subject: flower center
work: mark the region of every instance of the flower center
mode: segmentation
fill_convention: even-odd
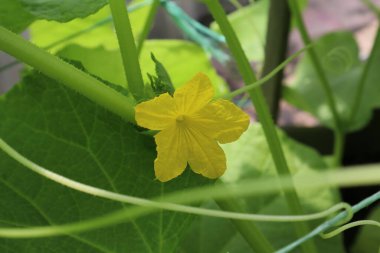
[[[185,120],[185,116],[183,115],[178,115],[176,118],[177,123],[181,123]]]

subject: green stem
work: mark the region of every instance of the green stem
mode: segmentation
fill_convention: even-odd
[[[70,88],[80,93],[96,103],[102,106],[130,122],[135,122],[134,109],[135,101],[131,98],[123,95],[101,82],[97,79],[79,70],[73,66],[37,47],[25,40],[20,36],[11,32],[0,26],[0,50],[1,50],[9,54],[40,71],[46,75],[60,82]]]
[[[138,45],[137,48],[138,55],[140,56],[144,43],[148,36],[153,24],[155,16],[156,16],[158,8],[160,5],[160,0],[154,0],[151,7],[146,20],[144,26],[143,30],[139,38],[137,45]]]
[[[334,168],[337,168],[342,166],[342,160],[344,152],[345,142],[345,135],[344,133],[339,131],[335,131],[334,138],[334,147],[333,160],[333,164],[332,164]]]
[[[322,233],[320,234],[323,239],[328,239],[335,236],[340,234],[344,231],[351,228],[358,226],[369,225],[375,226],[379,228],[380,228],[380,222],[378,222],[374,220],[359,220],[361,221],[357,221],[349,223],[337,229],[327,233]]]
[[[129,89],[132,94],[137,101],[139,101],[144,98],[144,84],[140,67],[137,50],[135,44],[135,42],[129,18],[126,7],[125,0],[109,0],[109,4],[111,9],[114,25],[116,32],[118,40],[125,73],[128,84]]]
[[[150,207],[130,207],[104,216],[80,222],[63,225],[25,228],[0,228],[0,237],[9,238],[33,238],[55,236],[76,233],[97,229],[139,218],[145,215],[155,212],[157,209]],[[380,199],[380,191],[363,200],[354,206],[328,220],[319,226],[307,235],[301,238],[277,252],[288,252],[311,238],[325,231],[331,227],[347,219],[348,215],[357,212],[374,203]],[[364,171],[361,169],[354,172],[353,170],[347,171],[335,171],[334,173],[328,172],[324,172],[330,174],[330,177],[312,178],[315,180],[310,180],[310,176],[304,179],[309,180],[310,184],[304,184],[305,187],[311,188],[329,184],[325,179],[330,179],[338,185],[344,186],[355,181],[358,182],[361,177],[365,176],[373,182],[374,177],[380,179],[378,171],[368,170]],[[185,192],[173,193],[165,196],[165,201],[172,201],[176,199],[178,202],[189,203],[201,200],[211,196],[222,198],[226,196],[225,191],[226,187],[218,188],[217,194],[214,193],[216,188],[205,187],[197,189],[187,190]],[[266,182],[262,186],[269,192],[274,193],[276,189],[270,183]],[[253,182],[251,182],[245,190],[254,190],[262,195],[261,188],[251,188]],[[285,178],[280,178],[284,182],[290,182]],[[291,188],[293,186],[287,185]]]
[[[288,167],[282,147],[274,125],[272,120],[264,97],[260,88],[258,87],[251,90],[249,94],[256,109],[256,111],[261,122],[275,166],[279,175],[290,175],[290,171]],[[240,43],[222,7],[218,1],[212,0],[207,0],[205,2],[214,18],[218,24],[227,41],[227,43],[237,63],[240,72],[245,83],[248,84],[255,82],[256,78],[248,60],[245,55]],[[284,194],[289,207],[292,214],[303,214],[303,209],[295,189],[293,185],[292,190]],[[295,227],[297,235],[300,236],[306,234],[309,230],[307,223],[297,223]],[[311,253],[316,252],[315,245],[311,242],[304,245],[305,252]]]
[[[335,165],[341,164],[341,160],[337,161],[337,159],[341,159],[342,155],[341,153],[334,153],[337,152],[341,152],[344,148],[339,146],[345,141],[342,141],[344,133],[343,125],[341,124],[334,96],[330,85],[321,63],[319,59],[315,50],[312,47],[308,52],[312,63],[317,74],[320,80],[321,85],[323,90],[326,97],[327,102],[334,121],[335,129],[334,133],[335,135],[334,151],[333,157],[334,155]],[[305,45],[309,44],[312,42],[308,33],[305,26],[298,3],[298,0],[288,0],[289,6],[294,17],[298,28],[300,32],[303,41]]]
[[[380,50],[380,26],[377,31],[374,43],[372,47],[371,53],[365,65],[356,91],[353,105],[350,117],[350,123],[353,123],[354,121],[362,101],[364,89],[368,78],[370,69],[377,66],[373,66],[377,63],[374,59],[378,53],[378,50]]]
[[[274,69],[285,59],[288,46],[288,41],[290,22],[290,11],[286,1],[270,0],[269,18],[267,28],[265,52],[265,60],[263,70],[263,75],[266,75]],[[280,71],[264,85],[263,92],[269,107],[274,122],[277,122],[279,107],[279,103],[281,98],[283,78],[283,71]]]
[[[274,250],[270,243],[262,233],[255,223],[251,221],[235,220],[230,220],[242,235],[254,251],[258,253],[270,253],[274,252]],[[235,212],[241,212],[243,211],[239,205],[233,197],[229,199],[221,200],[215,200],[218,206],[223,210]]]

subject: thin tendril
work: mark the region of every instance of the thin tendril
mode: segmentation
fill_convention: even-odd
[[[337,235],[348,229],[352,228],[357,226],[368,225],[376,226],[380,228],[380,222],[379,222],[372,220],[359,220],[361,221],[357,221],[346,224],[337,229],[327,233],[320,233],[320,236],[324,239],[328,239]]]
[[[342,209],[346,210],[348,213],[352,213],[351,206],[346,203],[339,203],[324,211],[312,214],[304,215],[285,215],[281,216],[275,215],[264,215],[241,213],[207,209],[188,206],[171,203],[154,201],[136,197],[116,193],[84,184],[65,177],[61,175],[48,170],[34,163],[20,154],[0,138],[0,148],[7,154],[21,164],[38,174],[55,182],[75,190],[92,195],[111,200],[142,206],[194,214],[208,216],[233,219],[257,221],[280,222],[297,222],[309,220],[320,219],[330,215]]]
[[[314,44],[310,44],[295,53],[288,58],[279,65],[276,68],[266,75],[259,80],[251,84],[247,85],[232,92],[219,96],[219,98],[230,99],[243,93],[260,86],[265,83],[273,77],[280,71],[287,66],[287,65],[301,54],[307,50],[308,50],[315,45]]]

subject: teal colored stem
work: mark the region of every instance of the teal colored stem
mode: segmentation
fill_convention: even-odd
[[[379,63],[375,62],[374,59],[378,53],[380,49],[380,28],[378,28],[377,31],[374,43],[372,47],[371,53],[365,65],[359,81],[358,87],[355,93],[354,92],[355,96],[353,105],[350,117],[350,121],[352,124],[355,120],[355,118],[360,107],[362,102],[365,86],[368,78],[369,72],[370,69],[375,67],[376,68],[378,66],[373,66]]]
[[[129,89],[132,94],[137,101],[143,100],[144,96],[144,84],[140,67],[137,50],[135,44],[134,36],[133,35],[128,13],[126,8],[126,4],[125,0],[109,0],[111,10],[114,24],[118,40],[125,73],[128,84]]]
[[[349,214],[347,211],[343,211],[334,217],[323,223],[309,233],[283,248],[275,252],[278,253],[287,253],[292,251],[300,245],[301,245],[315,236],[320,234],[326,231],[331,227],[339,225]],[[353,213],[357,213],[357,212],[374,203],[380,200],[380,191],[376,193],[361,201],[357,204],[353,206],[351,210]]]
[[[137,45],[137,49],[138,55],[140,55],[145,41],[148,37],[150,31],[153,25],[153,23],[157,13],[157,11],[160,5],[160,0],[153,0],[153,2],[148,14],[148,16],[145,22],[143,30],[139,38]]]
[[[120,116],[127,121],[131,122],[135,122],[134,109],[135,101],[131,98],[123,95],[93,77],[56,57],[37,47],[25,40],[20,36],[11,32],[0,26],[0,50],[1,50],[13,56],[23,62],[31,66],[68,87],[78,92],[98,104],[104,107],[114,113]]]
[[[268,108],[264,97],[260,88],[258,87],[253,89],[249,93],[250,96],[262,125],[275,166],[279,175],[289,175],[291,174],[287,164],[283,150]],[[240,72],[246,85],[256,81],[256,77],[233,29],[227,18],[227,17],[219,1],[207,0],[205,2],[214,18],[218,24],[227,41],[227,43],[237,63]],[[303,209],[294,186],[293,186],[291,191],[285,193],[285,198],[292,214],[303,214]],[[298,236],[302,236],[309,231],[308,225],[305,223],[299,223],[294,225]],[[304,246],[305,252],[312,253],[316,252],[315,245],[311,242]]]

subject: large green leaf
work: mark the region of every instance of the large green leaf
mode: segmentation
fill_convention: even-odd
[[[67,22],[77,18],[84,18],[96,12],[104,6],[107,2],[107,0],[83,0],[79,1],[73,0],[67,0],[63,1],[59,0],[2,0],[0,7],[0,25],[1,25],[15,32],[21,32],[35,20],[52,20],[60,22]],[[41,28],[46,28],[42,32],[50,35],[43,35],[43,37],[50,37],[54,40],[59,39],[61,34],[66,32],[59,29],[47,29],[50,28],[57,28],[51,25],[56,23],[47,23],[42,22]],[[75,32],[76,29],[81,22],[77,21],[71,27],[71,33]]]
[[[147,198],[158,196],[173,191],[203,184],[209,181],[188,170],[185,174],[174,180],[164,184],[154,179],[153,162],[156,155],[153,138],[139,134],[135,127],[76,93],[33,70],[22,82],[0,98],[0,136],[22,154],[38,164],[65,176],[84,183],[112,191]],[[46,179],[28,170],[0,151],[0,226],[15,227],[42,226],[80,221],[100,216],[125,207],[119,203],[101,199],[74,191]],[[169,212],[160,212],[131,222],[85,233],[61,237],[30,240],[16,240],[0,239],[0,252],[5,253],[82,253],[173,252],[183,232],[190,223],[192,216]]]
[[[81,31],[87,31],[78,36],[62,42],[49,49],[50,52],[55,52],[69,44],[76,43],[76,44],[88,47],[93,47],[102,46],[108,49],[114,49],[118,48],[118,44],[111,20],[102,24],[91,30],[87,29],[97,23],[100,23],[110,17],[110,10],[108,6],[106,6],[96,13],[85,18],[81,19],[75,19],[66,23],[60,23],[56,21],[39,20],[34,22],[29,28],[30,36],[30,40],[35,44],[41,47],[46,47],[55,43],[60,40],[61,40]],[[48,32],[46,31],[54,31],[54,33]]]
[[[351,33],[345,32],[338,32],[326,35],[320,38],[315,45],[315,49],[328,79],[332,91],[337,104],[338,112],[346,131],[353,131],[359,129],[365,125],[370,119],[373,107],[378,104],[378,97],[380,93],[377,83],[380,77],[379,71],[374,68],[371,69],[363,97],[362,102],[354,121],[350,122],[350,117],[354,99],[362,72],[363,66],[359,59],[359,54],[357,44]],[[309,56],[307,55],[298,64],[295,74],[295,80],[291,83],[290,87],[285,89],[285,98],[291,103],[301,109],[309,112],[319,119],[322,124],[332,128],[334,127],[332,115],[327,104],[327,99]],[[380,58],[379,54],[374,61],[377,62]],[[378,65],[374,64],[374,67]]]
[[[223,148],[227,155],[228,170],[222,178],[224,182],[236,183],[249,178],[269,177],[273,178],[277,174],[261,127],[258,123],[250,127],[237,142],[224,145]],[[214,252],[223,252],[246,253],[251,252],[250,248],[228,220],[203,217],[193,224],[193,230],[188,231],[188,236],[183,239],[183,252],[199,253]],[[295,183],[297,186],[297,178],[306,176],[321,170],[326,170],[327,167],[322,158],[316,151],[295,141],[280,133],[280,137],[289,166],[294,176]],[[272,195],[259,197],[242,199],[241,203],[249,213],[270,214],[284,215],[289,214],[283,195]],[[311,213],[324,210],[330,207],[338,201],[338,195],[332,190],[326,189],[304,190],[299,188],[298,193],[305,211]],[[297,239],[292,223],[278,223],[258,222],[257,224],[275,248],[280,248]],[[340,237],[327,240],[315,238],[319,252],[344,252]],[[317,226],[321,221],[310,222],[310,228]],[[273,187],[278,187],[274,182]]]
[[[40,20],[33,23],[29,28],[31,41],[35,44],[41,47],[45,47],[53,44],[56,45],[48,50],[51,52],[56,52],[68,45],[74,43],[86,47],[92,48],[101,46],[107,49],[112,50],[118,49],[119,46],[111,18],[111,14],[109,6],[106,6],[96,13],[85,18],[77,19],[65,23],[61,23],[56,21]],[[149,4],[136,10],[130,11],[129,15],[134,35],[136,39],[140,36],[147,16],[149,11]],[[136,0],[127,6],[131,6],[140,2]],[[60,40],[70,37],[69,39],[63,41]],[[77,34],[77,36],[71,38],[73,34]],[[47,31],[54,31],[54,33],[46,32]],[[55,43],[58,41],[62,41],[59,44]]]
[[[25,10],[22,4],[17,0],[1,0],[0,9],[0,26],[3,26],[17,33],[23,31],[30,23],[34,21],[35,17]]]
[[[64,0],[66,1],[58,0],[19,0],[24,6],[26,10],[37,18],[40,19],[55,20],[61,22],[66,22],[71,20],[75,18],[82,18],[94,13],[106,4],[107,4],[107,0]]]
[[[175,86],[180,86],[190,79],[198,72],[202,72],[209,76],[213,84],[217,94],[220,94],[227,91],[224,81],[218,76],[206,55],[202,49],[196,45],[192,43],[180,40],[147,40],[140,57],[140,62],[145,82],[150,82],[146,73],[155,74],[155,64],[151,58],[151,52],[160,60],[167,70]],[[121,85],[126,83],[121,59],[119,51],[113,50],[106,50],[100,47],[93,49],[86,48],[75,45],[71,45],[59,52],[60,56],[71,59],[81,61],[90,72],[108,81]]]

